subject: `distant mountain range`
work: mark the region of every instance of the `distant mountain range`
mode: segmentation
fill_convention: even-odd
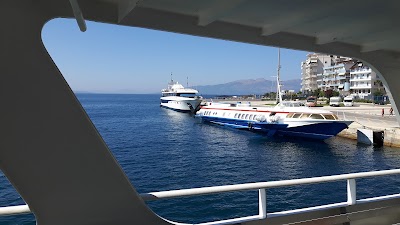
[[[259,78],[257,79],[253,79],[239,80],[223,84],[211,85],[195,86],[194,88],[198,90],[200,94],[205,95],[234,95],[263,94],[267,92],[276,91],[276,81],[267,80],[263,78]],[[282,90],[293,90],[297,93],[301,88],[301,79],[295,79],[291,80],[281,81],[282,85]]]

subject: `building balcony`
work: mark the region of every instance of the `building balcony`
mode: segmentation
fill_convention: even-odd
[[[336,72],[334,71],[324,71],[324,73],[322,74],[327,75],[336,74]]]
[[[351,75],[352,74],[367,73],[371,73],[372,71],[372,69],[368,67],[360,67],[362,68],[353,69],[355,70],[350,70]]]
[[[350,86],[350,89],[370,89],[373,87],[370,85],[353,85],[355,86]]]
[[[366,78],[368,77],[361,78],[363,77],[359,78],[355,77],[353,78],[351,78],[350,81],[356,81],[354,82],[359,81],[372,81],[371,77]]]

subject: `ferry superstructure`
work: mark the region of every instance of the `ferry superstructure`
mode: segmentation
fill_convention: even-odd
[[[280,181],[212,187],[166,192],[153,192],[140,195],[129,180],[80,104],[45,48],[42,39],[43,28],[48,21],[57,18],[75,18],[80,29],[86,31],[86,20],[125,26],[138,27],[268,46],[278,46],[286,48],[348,56],[362,60],[377,72],[383,82],[391,91],[391,103],[399,122],[400,91],[396,91],[400,86],[400,34],[398,26],[400,2],[396,0],[378,1],[352,0],[349,10],[343,10],[344,5],[349,5],[349,1],[336,1],[332,2],[316,0],[302,1],[283,0],[279,1],[210,1],[154,0],[149,1],[97,0],[57,0],[24,1],[4,0],[0,2],[0,21],[2,29],[2,50],[0,54],[2,77],[1,87],[2,107],[0,114],[2,119],[1,134],[0,168],[28,206],[5,207],[0,210],[2,215],[33,212],[39,225],[56,224],[143,224],[152,225],[177,223],[164,220],[153,212],[144,204],[144,200],[244,190],[259,190],[259,211],[257,215],[208,224],[349,224],[356,225],[367,224],[382,225],[399,223],[400,195],[396,194],[363,199],[357,196],[356,180],[372,176],[400,174],[398,169]],[[323,206],[272,213],[268,213],[266,189],[331,181],[336,180],[347,182],[347,201]]]
[[[167,88],[161,90],[162,94],[162,97],[160,97],[160,106],[166,108],[181,112],[196,112],[199,107],[202,100],[202,96],[197,96],[198,92],[197,90],[189,88],[185,88],[182,84],[172,80],[168,84]]]

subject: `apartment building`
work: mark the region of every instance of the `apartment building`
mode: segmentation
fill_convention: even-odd
[[[385,89],[379,79],[377,75],[372,69],[360,62],[352,67],[350,71],[350,83],[351,95],[357,98],[364,99],[372,99],[374,93],[379,90],[385,95]]]
[[[350,70],[354,65],[356,61],[352,59],[347,57],[334,56],[332,59],[334,63],[330,66],[325,66],[323,69],[323,73],[318,77],[319,81],[316,82],[322,85],[318,86],[323,90],[332,90],[339,91],[343,95],[350,94]]]
[[[372,99],[374,93],[378,90],[384,94],[386,93],[385,89],[379,79],[379,76],[370,68],[357,60],[347,57],[338,56],[315,53],[311,53],[307,55],[307,60],[301,63],[302,75],[302,93],[309,93],[317,89],[325,91],[328,90],[333,90],[337,91],[344,96],[351,95],[356,98],[365,99]]]
[[[302,78],[301,76],[302,81],[301,84],[302,86],[301,91],[305,93],[314,91],[315,90],[319,88],[318,85],[319,85],[317,81],[318,77],[318,74],[322,74],[323,72],[323,68],[326,66],[331,66],[333,63],[333,57],[334,56],[317,53],[311,53],[307,55],[307,57],[306,61],[301,62]]]

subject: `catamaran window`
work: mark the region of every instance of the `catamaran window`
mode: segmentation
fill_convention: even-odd
[[[333,114],[325,114],[322,116],[324,116],[326,120],[336,120]]]
[[[190,98],[194,98],[197,96],[194,94],[177,94],[177,96],[185,97]]]
[[[298,114],[294,113],[292,117],[293,118],[298,118],[302,115],[300,114],[296,113]]]
[[[302,118],[307,118],[311,115],[310,114],[304,113],[299,117]]]
[[[324,119],[324,117],[320,114],[311,114],[310,118],[315,119]]]

